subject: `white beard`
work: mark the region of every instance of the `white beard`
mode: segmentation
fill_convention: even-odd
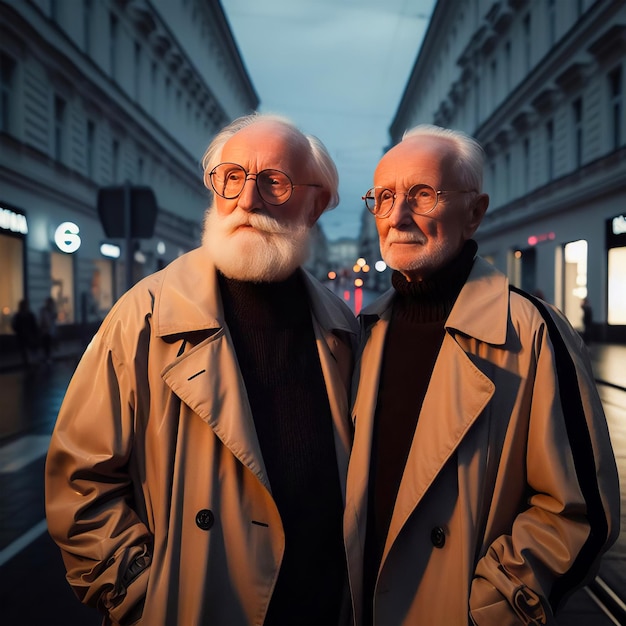
[[[284,225],[267,215],[245,212],[237,209],[229,215],[220,217],[214,207],[208,209],[205,215],[202,242],[209,252],[217,268],[227,277],[237,280],[260,282],[271,282],[283,280],[290,276],[308,258],[310,238],[310,229],[305,219],[300,222]],[[253,228],[240,228],[245,225]]]

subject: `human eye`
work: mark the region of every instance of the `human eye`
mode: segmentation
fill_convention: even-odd
[[[245,173],[242,169],[238,168],[232,168],[224,171],[224,180],[229,183],[238,183],[245,177]]]
[[[437,195],[434,189],[427,185],[419,184],[412,187],[407,194],[409,198],[418,202],[427,201],[431,200]]]
[[[286,175],[281,172],[277,170],[267,170],[260,174],[261,181],[266,185],[272,187],[280,186],[284,186],[287,182]]]
[[[381,204],[386,204],[393,201],[394,197],[394,192],[388,189],[382,188],[378,193],[377,198],[377,202]]]
[[[283,197],[290,189],[290,181],[286,174],[278,170],[265,170],[260,172],[257,178],[259,184],[262,189],[273,197],[279,199]]]

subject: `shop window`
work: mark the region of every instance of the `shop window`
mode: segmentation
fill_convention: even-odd
[[[18,303],[24,296],[23,249],[25,242],[20,238],[0,234],[0,267],[4,268],[0,276],[0,334],[12,333],[11,326],[11,319],[17,309]]]
[[[626,247],[609,248],[608,255],[608,313],[607,320],[609,325],[626,325]]]
[[[93,302],[97,312],[97,316],[101,319],[113,306],[114,298],[113,290],[114,286],[114,269],[112,261],[102,259],[94,261],[95,267],[92,277],[91,289]]]
[[[587,263],[588,245],[586,240],[578,240],[564,245],[563,290],[563,311],[574,328],[582,330],[583,324],[582,302],[587,296]]]
[[[50,259],[51,263],[51,295],[57,303],[59,324],[69,324],[75,322],[74,276],[72,255],[53,252]]]

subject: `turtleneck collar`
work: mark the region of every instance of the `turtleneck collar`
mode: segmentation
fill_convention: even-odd
[[[218,271],[218,280],[223,299],[226,318],[231,319],[235,318],[245,320],[248,324],[259,325],[281,326],[298,317],[298,313],[308,310],[308,297],[302,275],[299,269],[285,280],[272,282],[260,282],[244,281],[228,278]]]
[[[460,253],[448,264],[424,280],[415,282],[408,282],[400,272],[394,271],[392,275],[392,285],[396,292],[394,300],[394,313],[416,322],[431,322],[445,320],[450,312],[457,297],[470,272],[478,246],[474,240],[467,240]]]

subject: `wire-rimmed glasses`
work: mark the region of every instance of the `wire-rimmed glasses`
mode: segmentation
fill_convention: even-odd
[[[220,164],[213,168],[209,174],[211,185],[215,193],[225,199],[233,199],[239,196],[249,178],[254,177],[257,190],[261,199],[269,204],[276,206],[286,203],[290,199],[294,188],[300,186],[323,187],[319,184],[294,184],[286,173],[276,169],[265,169],[255,174],[247,172],[241,165],[227,162]]]
[[[419,215],[425,215],[431,213],[436,207],[438,203],[440,195],[446,193],[467,193],[478,192],[474,189],[466,190],[436,190],[428,184],[414,184],[406,193],[398,192],[382,187],[372,187],[362,198],[365,202],[367,208],[376,218],[385,218],[391,213],[397,196],[401,195],[405,195],[409,206],[413,213]]]

